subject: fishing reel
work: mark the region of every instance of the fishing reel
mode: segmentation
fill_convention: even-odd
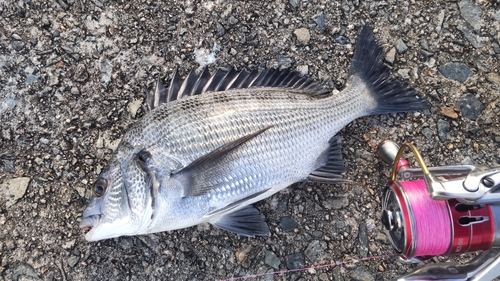
[[[429,264],[397,280],[492,280],[500,275],[500,167],[495,168],[471,165],[427,167],[416,147],[411,144],[405,144],[401,148],[393,141],[385,140],[377,147],[377,153],[382,160],[392,166],[391,180],[387,183],[382,202],[383,211],[382,220],[386,233],[393,247],[404,261],[417,262],[437,256],[445,256],[482,251],[482,253],[466,264],[459,264],[452,262]],[[407,160],[401,157],[406,147],[411,150],[421,168],[412,168]]]

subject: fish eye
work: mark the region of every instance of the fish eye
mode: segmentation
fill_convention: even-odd
[[[100,178],[102,179],[97,180],[93,187],[93,192],[94,196],[99,197],[100,197],[103,195],[107,188],[107,180]]]

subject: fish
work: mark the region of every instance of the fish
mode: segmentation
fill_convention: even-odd
[[[84,212],[80,224],[88,241],[97,241],[114,237],[140,235],[181,229],[207,223],[236,234],[250,237],[271,235],[263,215],[252,205],[297,182],[311,181],[336,184],[346,182],[341,142],[337,132],[356,118],[369,115],[394,113],[429,109],[429,104],[412,86],[390,77],[388,66],[383,63],[383,50],[376,41],[372,28],[367,24],[362,29],[357,39],[346,85],[342,91],[331,90],[314,80],[294,71],[273,69],[242,71],[218,69],[213,75],[207,69],[199,72],[191,71],[184,80],[175,70],[168,88],[159,81],[155,91],[148,94],[145,101],[145,115],[131,126],[123,136],[107,169],[101,174],[92,187],[93,197]]]

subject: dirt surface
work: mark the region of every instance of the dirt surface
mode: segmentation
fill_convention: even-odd
[[[500,78],[499,74],[500,8],[496,0],[456,1],[328,1],[306,0],[262,1],[200,1],[0,0],[0,280],[215,280],[357,259],[393,253],[380,224],[382,187],[388,179],[389,169],[375,154],[375,146],[387,137],[400,143],[414,141],[427,161],[432,166],[466,163],[500,165]],[[342,130],[344,156],[347,168],[346,177],[353,182],[345,185],[297,184],[257,204],[272,230],[269,238],[242,238],[207,225],[165,233],[136,237],[125,237],[93,243],[86,242],[78,225],[90,195],[89,189],[113,155],[113,150],[130,123],[144,115],[141,106],[145,91],[153,90],[157,77],[168,77],[176,67],[182,74],[208,63],[210,69],[235,66],[239,69],[252,69],[264,66],[299,70],[333,88],[344,88],[355,41],[361,27],[367,23],[375,27],[375,36],[384,48],[393,75],[413,85],[433,105],[429,111],[358,119]],[[410,271],[416,265],[404,265],[395,257],[372,259],[353,264],[255,278],[247,280],[390,280]]]

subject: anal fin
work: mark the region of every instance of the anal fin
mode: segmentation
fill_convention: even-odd
[[[339,136],[334,136],[330,141],[330,145],[326,153],[322,154],[323,159],[322,164],[319,168],[312,172],[307,178],[308,180],[312,181],[328,183],[345,183],[350,181],[343,178],[342,174],[345,170],[344,164],[342,160],[341,141]]]
[[[264,222],[264,218],[256,208],[250,205],[245,207],[232,213],[228,214],[218,221],[213,223],[216,226],[227,231],[235,233],[242,236],[252,237],[257,236],[268,236],[270,232],[268,225]]]

